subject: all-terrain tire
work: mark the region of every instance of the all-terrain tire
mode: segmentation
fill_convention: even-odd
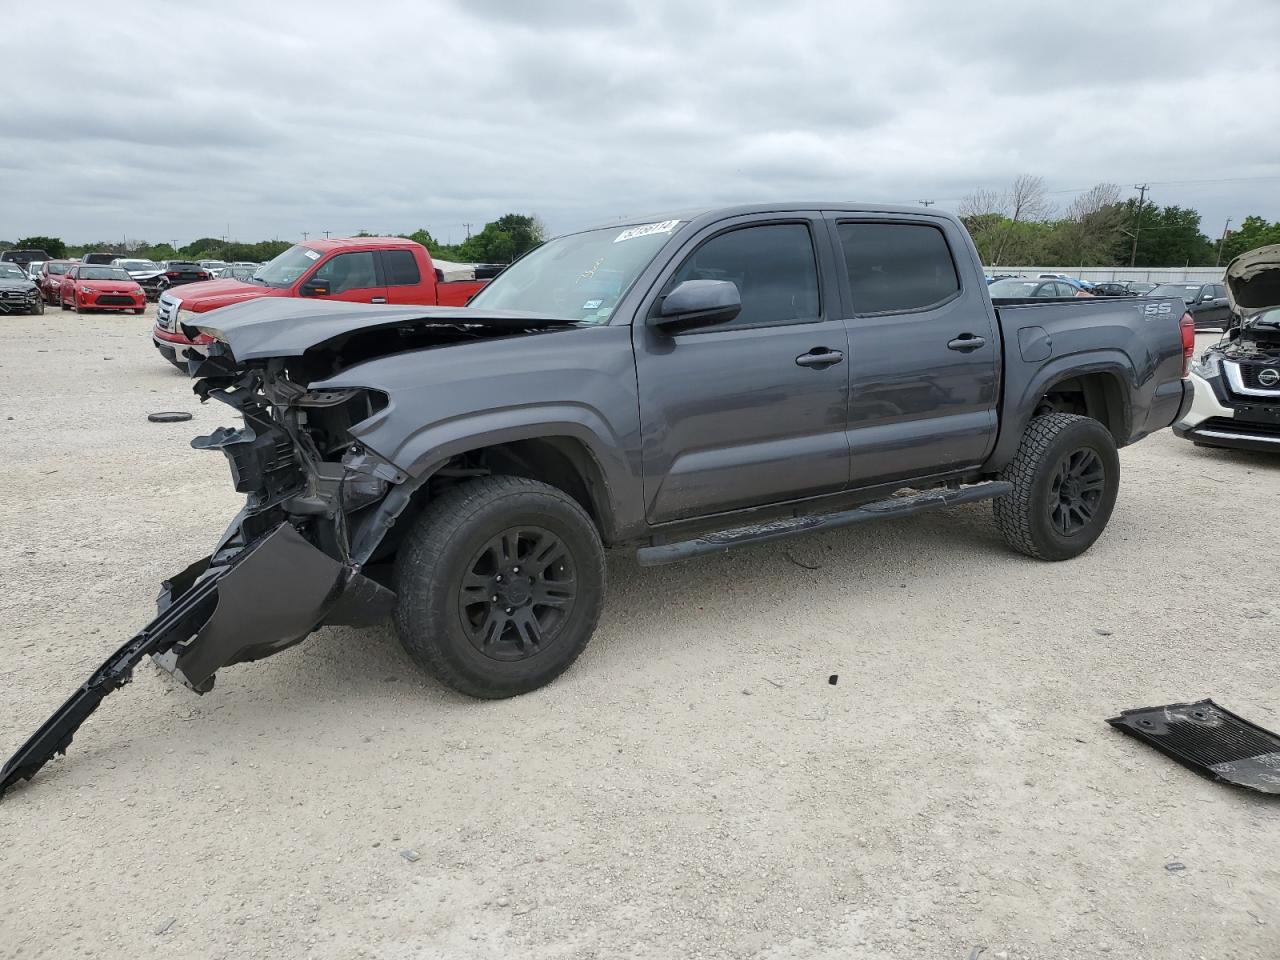
[[[1025,429],[1015,456],[1001,473],[1001,478],[1014,484],[1012,492],[993,501],[996,524],[1007,544],[1018,552],[1043,560],[1058,561],[1073,558],[1087,550],[1100,537],[1112,513],[1119,489],[1119,460],[1114,439],[1105,426],[1093,418],[1065,413],[1054,413],[1033,418]],[[1064,468],[1074,459],[1089,459],[1091,454],[1101,472],[1101,485],[1094,500],[1090,500],[1088,519],[1072,530],[1063,531],[1054,517],[1062,517],[1060,494]],[[1077,513],[1069,523],[1079,518]]]
[[[606,574],[603,548],[595,525],[582,507],[564,492],[547,484],[512,476],[493,476],[468,480],[447,491],[423,510],[398,552],[396,563],[397,606],[394,619],[402,644],[420,666],[441,683],[476,698],[501,699],[531,691],[553,681],[575,661],[594,633],[603,602]],[[557,618],[555,629],[543,635],[544,645],[520,659],[497,659],[483,651],[475,637],[477,612],[483,605],[466,606],[462,597],[468,578],[485,569],[486,546],[510,530],[537,530],[560,542],[567,562],[559,567],[573,580],[574,596],[566,612],[550,611]],[[506,599],[491,610],[501,620]],[[520,635],[503,631],[497,638]]]

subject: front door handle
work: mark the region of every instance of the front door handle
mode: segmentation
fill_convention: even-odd
[[[986,342],[985,338],[969,333],[965,333],[950,341],[947,346],[951,350],[961,352],[971,352],[984,346]]]
[[[815,347],[808,352],[795,358],[795,363],[799,366],[818,369],[823,369],[842,362],[845,356],[842,352],[823,347]]]
[[[387,302],[385,297],[371,297],[371,303],[380,304],[384,304]]]

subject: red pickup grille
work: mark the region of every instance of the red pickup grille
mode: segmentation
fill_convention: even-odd
[[[134,306],[134,297],[122,295],[103,294],[96,297],[96,304],[102,306]]]

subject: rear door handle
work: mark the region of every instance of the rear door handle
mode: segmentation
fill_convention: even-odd
[[[823,347],[815,347],[808,352],[795,358],[795,362],[798,366],[821,369],[843,362],[844,356],[842,352]]]
[[[961,352],[970,352],[984,346],[986,342],[985,338],[969,333],[965,333],[950,341],[947,346],[951,350]]]

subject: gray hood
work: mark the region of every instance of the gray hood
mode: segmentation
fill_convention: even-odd
[[[1246,319],[1263,311],[1280,307],[1280,244],[1273,244],[1254,249],[1238,256],[1231,261],[1226,270],[1225,280],[1232,309]]]
[[[237,362],[300,355],[310,349],[354,333],[378,329],[427,325],[518,333],[522,331],[578,326],[575,321],[518,311],[440,307],[358,304],[335,301],[279,297],[265,297],[227,306],[202,315],[195,324],[183,324],[183,332],[191,338],[199,331],[226,343]]]

